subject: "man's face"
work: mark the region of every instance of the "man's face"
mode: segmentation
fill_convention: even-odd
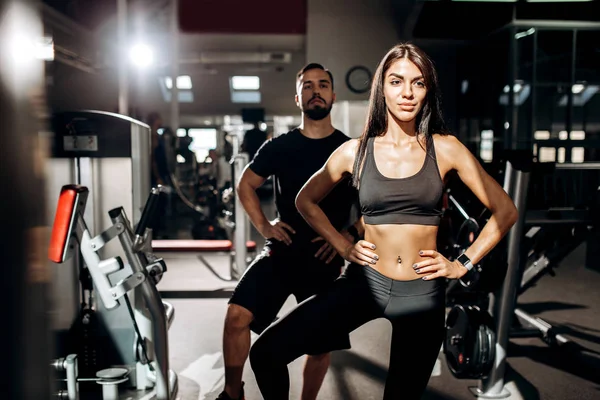
[[[320,69],[310,69],[303,74],[297,84],[297,92],[295,99],[298,106],[304,113],[309,118],[313,120],[320,120],[328,116],[332,108],[335,98],[332,87],[332,83],[328,73]]]

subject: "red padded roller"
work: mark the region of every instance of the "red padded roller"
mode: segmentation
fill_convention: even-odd
[[[228,240],[153,240],[152,245],[153,251],[158,252],[210,252],[229,251],[233,250],[233,243]],[[246,244],[248,251],[254,251],[256,248],[256,243],[253,241],[248,241]]]
[[[74,185],[65,185],[61,190],[53,225],[50,243],[48,251],[48,258],[55,263],[63,263],[65,259],[73,226],[74,226],[76,213],[78,208],[77,203],[81,193],[87,193],[87,188],[82,186]]]

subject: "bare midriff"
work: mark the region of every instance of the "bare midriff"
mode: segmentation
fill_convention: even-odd
[[[375,264],[370,266],[382,274],[392,279],[405,281],[423,278],[424,274],[417,274],[412,265],[431,257],[420,257],[419,250],[437,250],[437,226],[400,224],[380,225],[371,225],[365,224],[365,240],[376,245],[374,252],[378,255],[379,259]]]

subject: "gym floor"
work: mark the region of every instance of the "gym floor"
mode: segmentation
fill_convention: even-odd
[[[523,310],[550,323],[562,334],[580,346],[580,351],[552,349],[538,338],[511,339],[508,351],[507,379],[519,388],[522,397],[510,397],[531,400],[600,399],[600,269],[595,271],[584,267],[585,244],[577,249],[556,269],[556,277],[546,275],[532,288],[519,297],[518,304]],[[164,254],[169,270],[158,285],[163,297],[175,307],[175,319],[170,330],[170,352],[171,368],[179,374],[179,400],[214,400],[223,388],[224,374],[222,355],[222,331],[228,299],[235,284],[218,279],[192,254]],[[375,320],[351,333],[352,350],[333,353],[331,365],[318,399],[329,400],[356,400],[381,399],[389,354],[390,324],[384,320]],[[424,399],[473,399],[469,387],[477,386],[478,381],[455,379],[447,368],[441,352]],[[300,399],[303,359],[299,358],[290,365],[291,399]],[[246,400],[262,399],[248,362],[244,374]],[[205,257],[222,273],[228,272],[227,256],[212,255]],[[295,300],[292,296],[283,307],[282,314],[294,307]],[[252,238],[263,244],[254,230]]]

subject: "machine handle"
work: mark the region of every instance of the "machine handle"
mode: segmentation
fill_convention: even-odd
[[[149,224],[154,220],[157,207],[160,196],[160,188],[152,188],[151,192],[145,206],[135,232],[136,236],[143,236]]]

